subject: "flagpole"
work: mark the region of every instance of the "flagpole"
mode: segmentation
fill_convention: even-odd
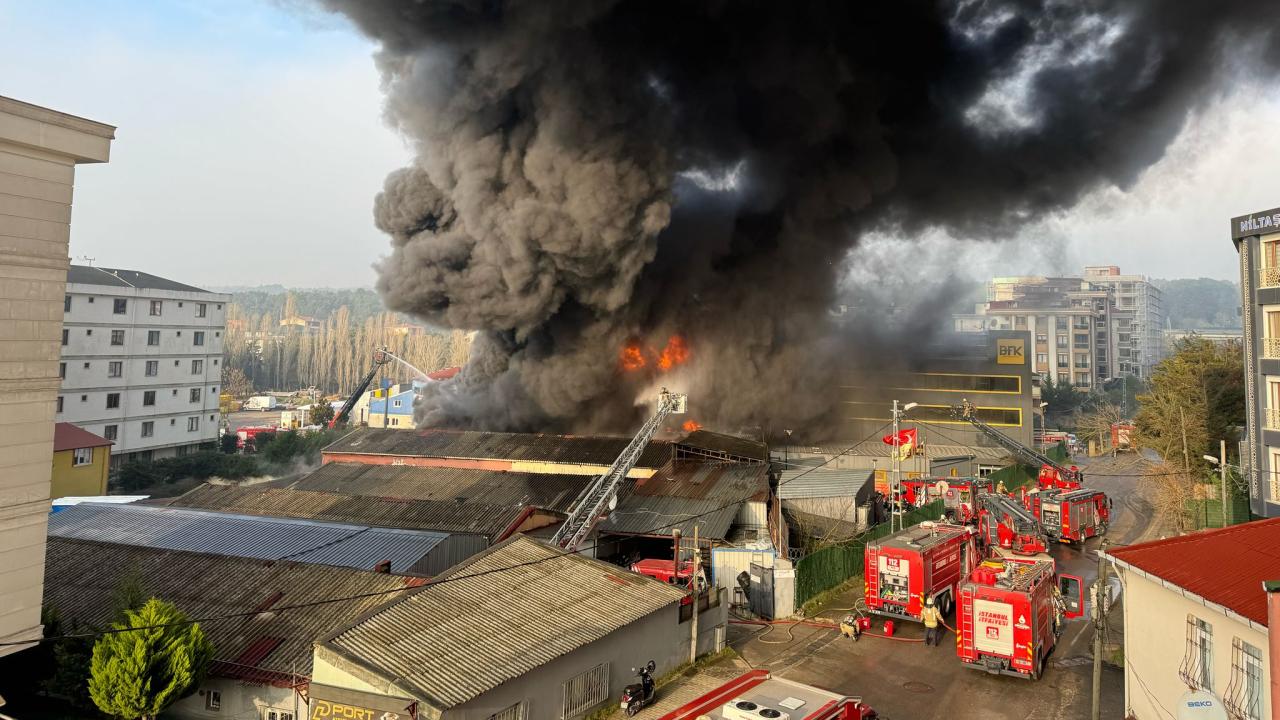
[[[900,506],[900,454],[901,439],[899,434],[900,430],[900,413],[897,400],[895,399],[892,406],[893,420],[893,427],[892,434],[893,442],[891,449],[893,463],[892,467],[891,504],[891,532],[902,529],[901,525]]]

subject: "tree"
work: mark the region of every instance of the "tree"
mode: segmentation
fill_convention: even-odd
[[[246,374],[240,367],[232,365],[229,359],[223,369],[222,378],[223,392],[238,398],[247,397],[252,391],[252,386]]]
[[[213,648],[198,624],[189,622],[187,616],[172,604],[153,597],[137,610],[127,611],[124,620],[111,625],[114,632],[101,636],[94,646],[90,665],[89,694],[95,705],[104,713],[126,720],[151,720],[170,705],[191,692],[203,678],[213,657]]]
[[[326,426],[333,418],[335,413],[333,408],[327,401],[319,400],[311,405],[310,419],[312,424]]]
[[[1218,440],[1234,438],[1236,427],[1244,423],[1245,413],[1242,351],[1238,345],[1220,346],[1202,338],[1192,337],[1177,342],[1173,355],[1160,363],[1152,373],[1149,392],[1139,397],[1140,409],[1134,419],[1140,444],[1156,449],[1165,459],[1176,460],[1184,470],[1204,470],[1203,454],[1216,454]]]
[[[1102,400],[1092,403],[1086,411],[1077,418],[1076,432],[1078,440],[1087,445],[1096,442],[1099,448],[1105,448],[1110,442],[1110,433],[1112,425],[1125,419],[1119,406],[1107,402],[1104,395]]]
[[[1083,394],[1075,389],[1069,382],[1059,383],[1054,381],[1051,376],[1046,375],[1041,391],[1041,401],[1048,404],[1046,414],[1060,419],[1070,415],[1079,407],[1083,400]]]

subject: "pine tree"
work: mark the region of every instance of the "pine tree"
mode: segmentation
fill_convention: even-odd
[[[150,720],[196,687],[207,671],[214,649],[197,623],[187,623],[186,615],[170,603],[152,597],[140,609],[127,611],[123,620],[111,626],[120,631],[103,635],[94,646],[90,665],[89,694],[95,705],[104,713],[127,720]]]

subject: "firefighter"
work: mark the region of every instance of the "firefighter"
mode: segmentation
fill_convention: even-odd
[[[1002,495],[1007,494],[1007,489],[1003,479],[1000,479],[997,484],[996,489],[996,493]]]
[[[925,641],[926,645],[938,646],[942,638],[942,631],[940,627],[940,623],[942,619],[942,614],[935,605],[933,596],[930,596],[925,599],[925,606],[921,612],[921,619],[926,627]]]

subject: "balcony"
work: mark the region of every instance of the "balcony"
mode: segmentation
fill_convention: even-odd
[[[1262,350],[1264,358],[1280,358],[1280,338],[1264,338],[1262,342]]]
[[[1268,407],[1266,410],[1266,428],[1273,430],[1280,430],[1280,408]]]
[[[1262,267],[1259,273],[1259,283],[1261,287],[1275,287],[1280,286],[1280,267]]]

